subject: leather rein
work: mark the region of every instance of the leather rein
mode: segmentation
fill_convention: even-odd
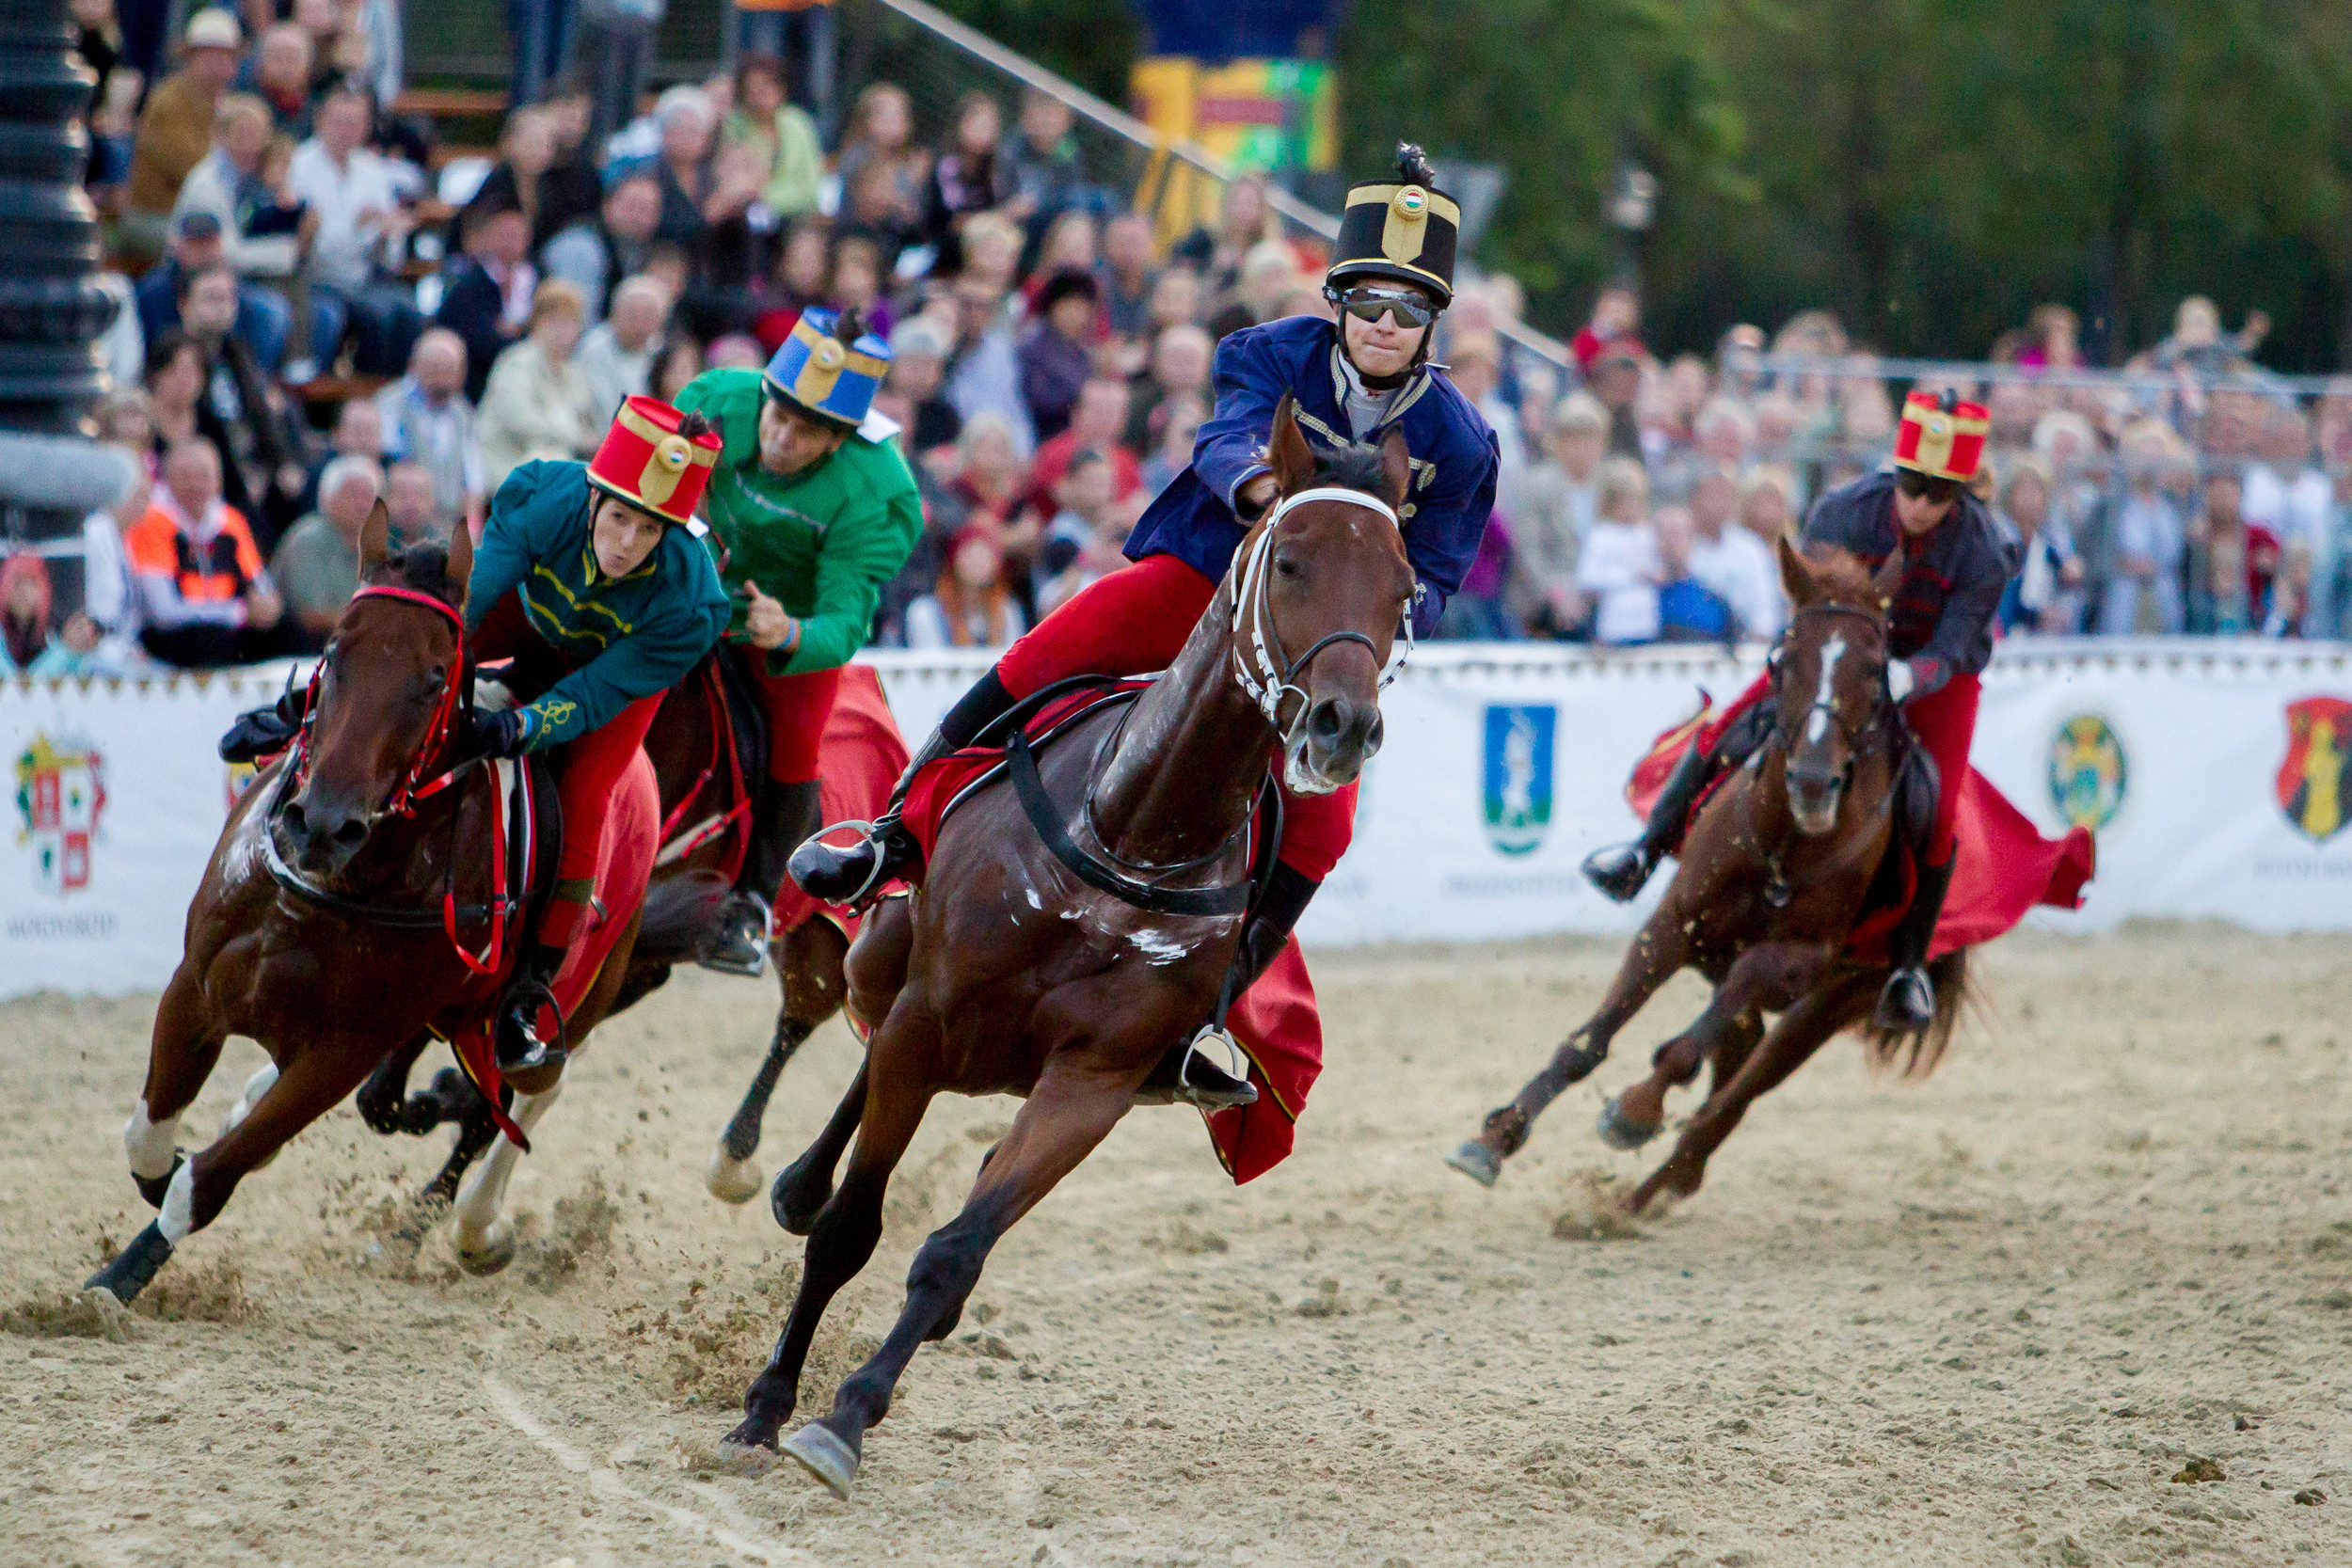
[[[491,897],[485,903],[460,905],[455,898],[459,813],[452,812],[444,886],[438,909],[375,904],[351,897],[308,880],[285,860],[278,841],[278,826],[285,807],[307,781],[312,761],[312,736],[326,659],[323,658],[312,673],[303,721],[295,741],[293,764],[280,776],[262,820],[262,859],[275,883],[287,894],[345,918],[396,929],[442,928],[461,960],[476,974],[490,974],[503,966],[508,921],[527,901],[508,892],[504,856],[494,853]],[[459,784],[482,758],[453,756],[456,721],[471,709],[471,675],[462,615],[441,599],[417,590],[392,585],[360,587],[352,599],[389,599],[427,608],[450,622],[456,640],[455,653],[425,734],[384,803],[366,818],[371,826],[388,817],[415,818],[418,804]],[[456,935],[458,923],[485,920],[492,926],[489,943],[479,958]],[[493,841],[498,839],[499,797],[492,792]]]

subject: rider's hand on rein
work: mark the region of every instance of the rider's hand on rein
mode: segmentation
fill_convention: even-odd
[[[521,755],[527,747],[528,728],[521,709],[508,709],[495,712],[477,711],[472,715],[469,738],[476,755],[485,757],[513,757]]]

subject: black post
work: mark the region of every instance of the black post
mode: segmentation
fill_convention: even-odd
[[[72,536],[88,513],[116,499],[131,478],[128,459],[87,439],[88,408],[108,388],[96,341],[111,322],[117,300],[99,282],[103,245],[99,217],[82,184],[90,153],[82,118],[95,86],[92,72],[76,56],[67,0],[9,0],[0,10],[0,532],[11,543]]]

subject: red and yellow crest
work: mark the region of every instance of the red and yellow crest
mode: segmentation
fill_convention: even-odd
[[[2275,796],[2292,826],[2316,843],[2325,843],[2346,826],[2346,809],[2352,796],[2352,700],[2323,696],[2301,699],[2287,705],[2288,747],[2275,780]]]
[[[1894,451],[1895,464],[1937,478],[1965,483],[1976,475],[1989,432],[1989,416],[1985,406],[1956,401],[1948,409],[1935,393],[1915,391],[1906,399]]]

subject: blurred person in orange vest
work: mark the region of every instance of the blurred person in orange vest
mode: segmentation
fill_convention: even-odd
[[[221,459],[211,441],[195,436],[174,444],[165,457],[162,483],[148,511],[124,537],[125,551],[141,597],[143,645],[159,660],[184,667],[202,668],[262,659],[285,651],[280,626],[284,610],[245,515],[221,500]]]

